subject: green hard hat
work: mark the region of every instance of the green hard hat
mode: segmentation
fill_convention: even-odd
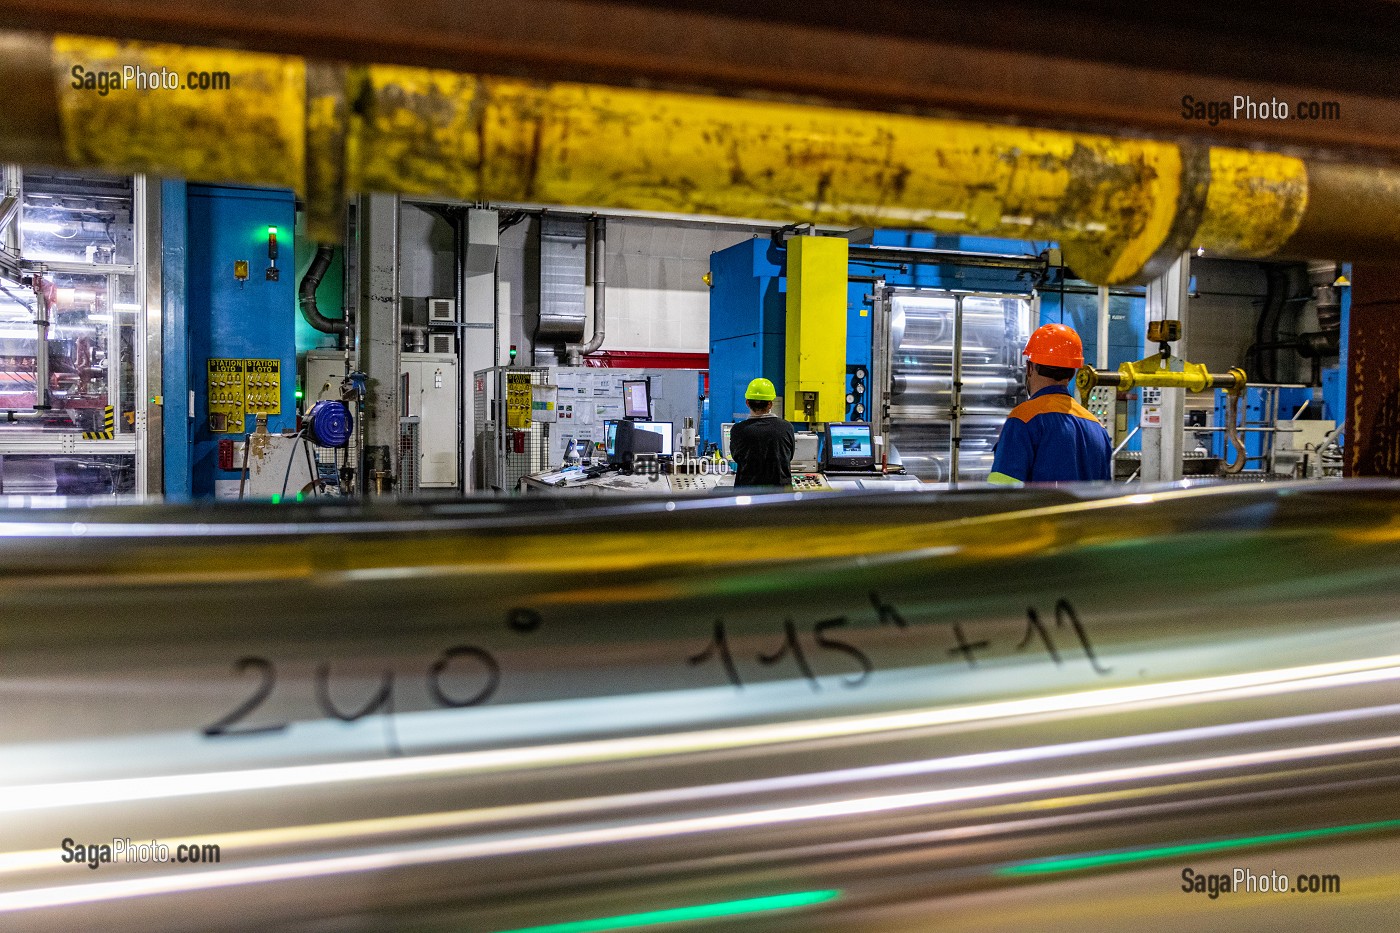
[[[776,399],[776,393],[774,385],[769,379],[760,377],[754,379],[749,383],[745,395],[746,400],[759,401],[772,401]]]

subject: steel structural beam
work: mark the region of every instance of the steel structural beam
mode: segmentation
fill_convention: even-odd
[[[366,480],[369,491],[389,493],[397,476],[396,461],[399,445],[401,405],[401,354],[399,284],[399,199],[391,195],[369,195],[361,199],[361,302],[359,346],[368,387],[365,408]],[[376,484],[376,472],[386,475]]]
[[[1381,0],[1352,0],[1320,6],[1298,2],[1242,5],[1185,0],[1138,4],[955,0],[933,4],[916,0],[772,2],[630,0],[475,0],[468,11],[452,0],[424,0],[411,4],[312,0],[289,7],[273,0],[213,0],[195,5],[151,0],[113,0],[96,8],[79,0],[0,0],[0,27],[68,31],[296,54],[355,62],[386,62],[547,79],[793,95],[887,110],[952,111],[1082,129],[1128,128],[1155,133],[1369,152],[1385,158],[1400,157],[1400,62],[1392,55],[1400,40],[1400,8]],[[1338,101],[1342,121],[1223,121],[1214,127],[1182,120],[1180,100],[1186,93],[1207,101],[1247,94],[1257,99]]]

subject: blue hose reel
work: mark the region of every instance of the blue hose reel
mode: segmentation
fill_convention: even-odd
[[[329,448],[341,448],[346,447],[353,431],[354,421],[348,406],[341,400],[322,400],[315,403],[307,413],[304,420],[305,430],[308,438],[316,445]]]

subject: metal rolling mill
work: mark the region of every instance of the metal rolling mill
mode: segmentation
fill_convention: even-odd
[[[613,930],[930,931],[1400,929],[1400,337],[1393,257],[1400,242],[1399,18],[1382,2],[1230,12],[1186,0],[1143,11],[1102,4],[746,4],[586,0],[348,5],[0,3],[0,930],[564,933]],[[1094,482],[1007,476],[1009,438],[1056,394],[1107,463]],[[745,481],[754,420],[777,417],[791,437],[775,483]],[[1303,105],[1303,118],[1197,117],[1182,96],[1223,104],[1238,95]],[[1027,357],[1047,327],[1083,352],[1047,397],[1058,364]]]

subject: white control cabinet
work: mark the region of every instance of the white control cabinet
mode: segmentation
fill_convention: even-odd
[[[459,380],[457,359],[453,354],[403,353],[402,367],[407,383],[407,415],[419,417],[420,450],[421,454],[419,486],[425,489],[456,488],[459,482],[458,457],[460,444],[458,430],[458,394]]]

